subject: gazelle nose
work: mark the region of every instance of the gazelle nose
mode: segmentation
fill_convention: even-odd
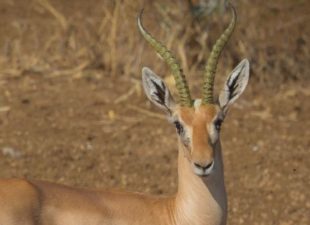
[[[200,169],[206,170],[212,167],[214,162],[213,159],[212,161],[207,163],[203,163],[199,162],[200,163],[196,162],[194,163],[195,167],[199,168]]]

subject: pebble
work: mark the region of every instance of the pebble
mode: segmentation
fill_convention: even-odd
[[[1,151],[4,156],[8,156],[15,159],[20,158],[22,156],[22,152],[20,150],[10,147],[3,147],[1,150]]]

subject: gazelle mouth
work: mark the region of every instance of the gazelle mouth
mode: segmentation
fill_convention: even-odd
[[[214,166],[214,161],[212,161],[212,163],[206,167],[195,166],[197,165],[193,164],[193,169],[195,174],[199,176],[207,176],[211,174],[213,170]]]

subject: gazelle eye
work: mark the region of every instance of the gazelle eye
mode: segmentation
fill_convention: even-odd
[[[179,121],[174,121],[174,124],[176,128],[179,135],[183,133],[184,132],[184,128],[183,127]]]
[[[219,131],[220,131],[222,122],[222,120],[218,119],[216,121],[215,119],[214,125],[216,130]]]

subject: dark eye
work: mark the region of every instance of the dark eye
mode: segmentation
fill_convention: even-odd
[[[222,120],[218,119],[214,122],[215,129],[218,131],[220,131],[222,122]]]
[[[177,130],[178,134],[182,134],[184,132],[184,128],[183,127],[179,121],[174,121],[174,124]]]

